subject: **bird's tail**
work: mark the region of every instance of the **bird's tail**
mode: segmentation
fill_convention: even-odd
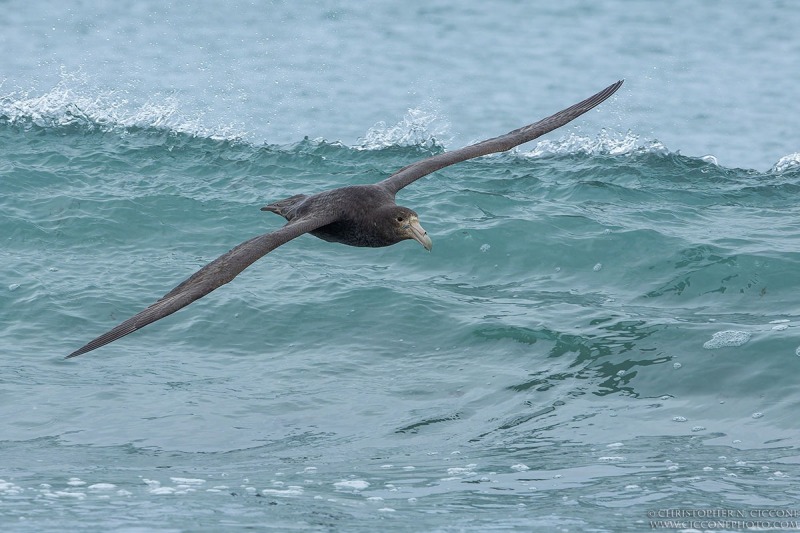
[[[307,195],[299,194],[267,205],[261,208],[262,211],[268,211],[279,215],[290,221],[293,217],[293,208],[307,198]]]

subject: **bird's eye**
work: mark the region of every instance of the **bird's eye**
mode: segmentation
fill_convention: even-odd
[[[399,216],[398,216],[396,220],[398,221],[396,222],[401,222],[403,221],[403,217]]]

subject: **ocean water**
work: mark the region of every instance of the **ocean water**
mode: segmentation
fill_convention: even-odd
[[[0,528],[4,531],[505,531],[792,530],[800,523],[800,300],[800,154],[797,93],[800,15],[791,2],[503,2],[303,3],[23,2],[0,2],[0,403]],[[397,201],[416,210],[435,245],[430,254],[412,241],[381,249],[348,248],[303,235],[260,260],[233,281],[183,310],[95,352],[67,361],[62,357],[154,301],[201,266],[248,238],[280,227],[283,220],[258,208],[293,194],[379,180],[412,161],[522,126],[587,97],[621,77],[627,82],[615,97],[562,129],[513,151],[446,167],[401,191]]]

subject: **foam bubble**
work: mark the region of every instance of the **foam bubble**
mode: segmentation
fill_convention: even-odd
[[[469,467],[454,467],[447,469],[447,474],[451,476],[466,475],[473,475],[476,473]]]
[[[348,490],[359,491],[364,490],[369,487],[370,484],[366,481],[362,480],[345,480],[333,484],[336,489],[343,490]]]
[[[170,477],[171,481],[174,483],[184,485],[200,485],[206,482],[202,479],[175,477]]]
[[[96,483],[87,487],[88,490],[99,491],[113,490],[117,486],[110,483]]]
[[[155,487],[150,489],[149,490],[150,493],[156,495],[161,495],[174,494],[176,491],[176,489],[172,487]]]
[[[724,347],[738,347],[748,342],[751,337],[750,333],[742,331],[730,330],[722,331],[713,334],[710,340],[703,344],[703,348],[708,349],[716,349]]]
[[[290,486],[285,489],[262,489],[261,494],[267,494],[273,496],[288,497],[301,496],[304,492],[303,488],[299,486]]]
[[[84,499],[86,496],[86,494],[81,492],[59,491],[49,492],[45,494],[46,497],[57,498],[63,498]]]
[[[11,482],[8,482],[4,480],[0,479],[0,494],[7,495],[15,495],[21,493],[23,489],[19,486]]]

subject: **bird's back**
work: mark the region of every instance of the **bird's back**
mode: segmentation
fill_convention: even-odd
[[[361,247],[378,247],[395,244],[386,240],[385,236],[375,232],[377,218],[382,207],[395,205],[394,196],[383,188],[373,184],[348,186],[325,191],[312,195],[296,195],[270,204],[260,209],[275,213],[290,221],[302,217],[310,217],[324,213],[334,213],[336,220],[311,232],[314,236],[327,241]]]

